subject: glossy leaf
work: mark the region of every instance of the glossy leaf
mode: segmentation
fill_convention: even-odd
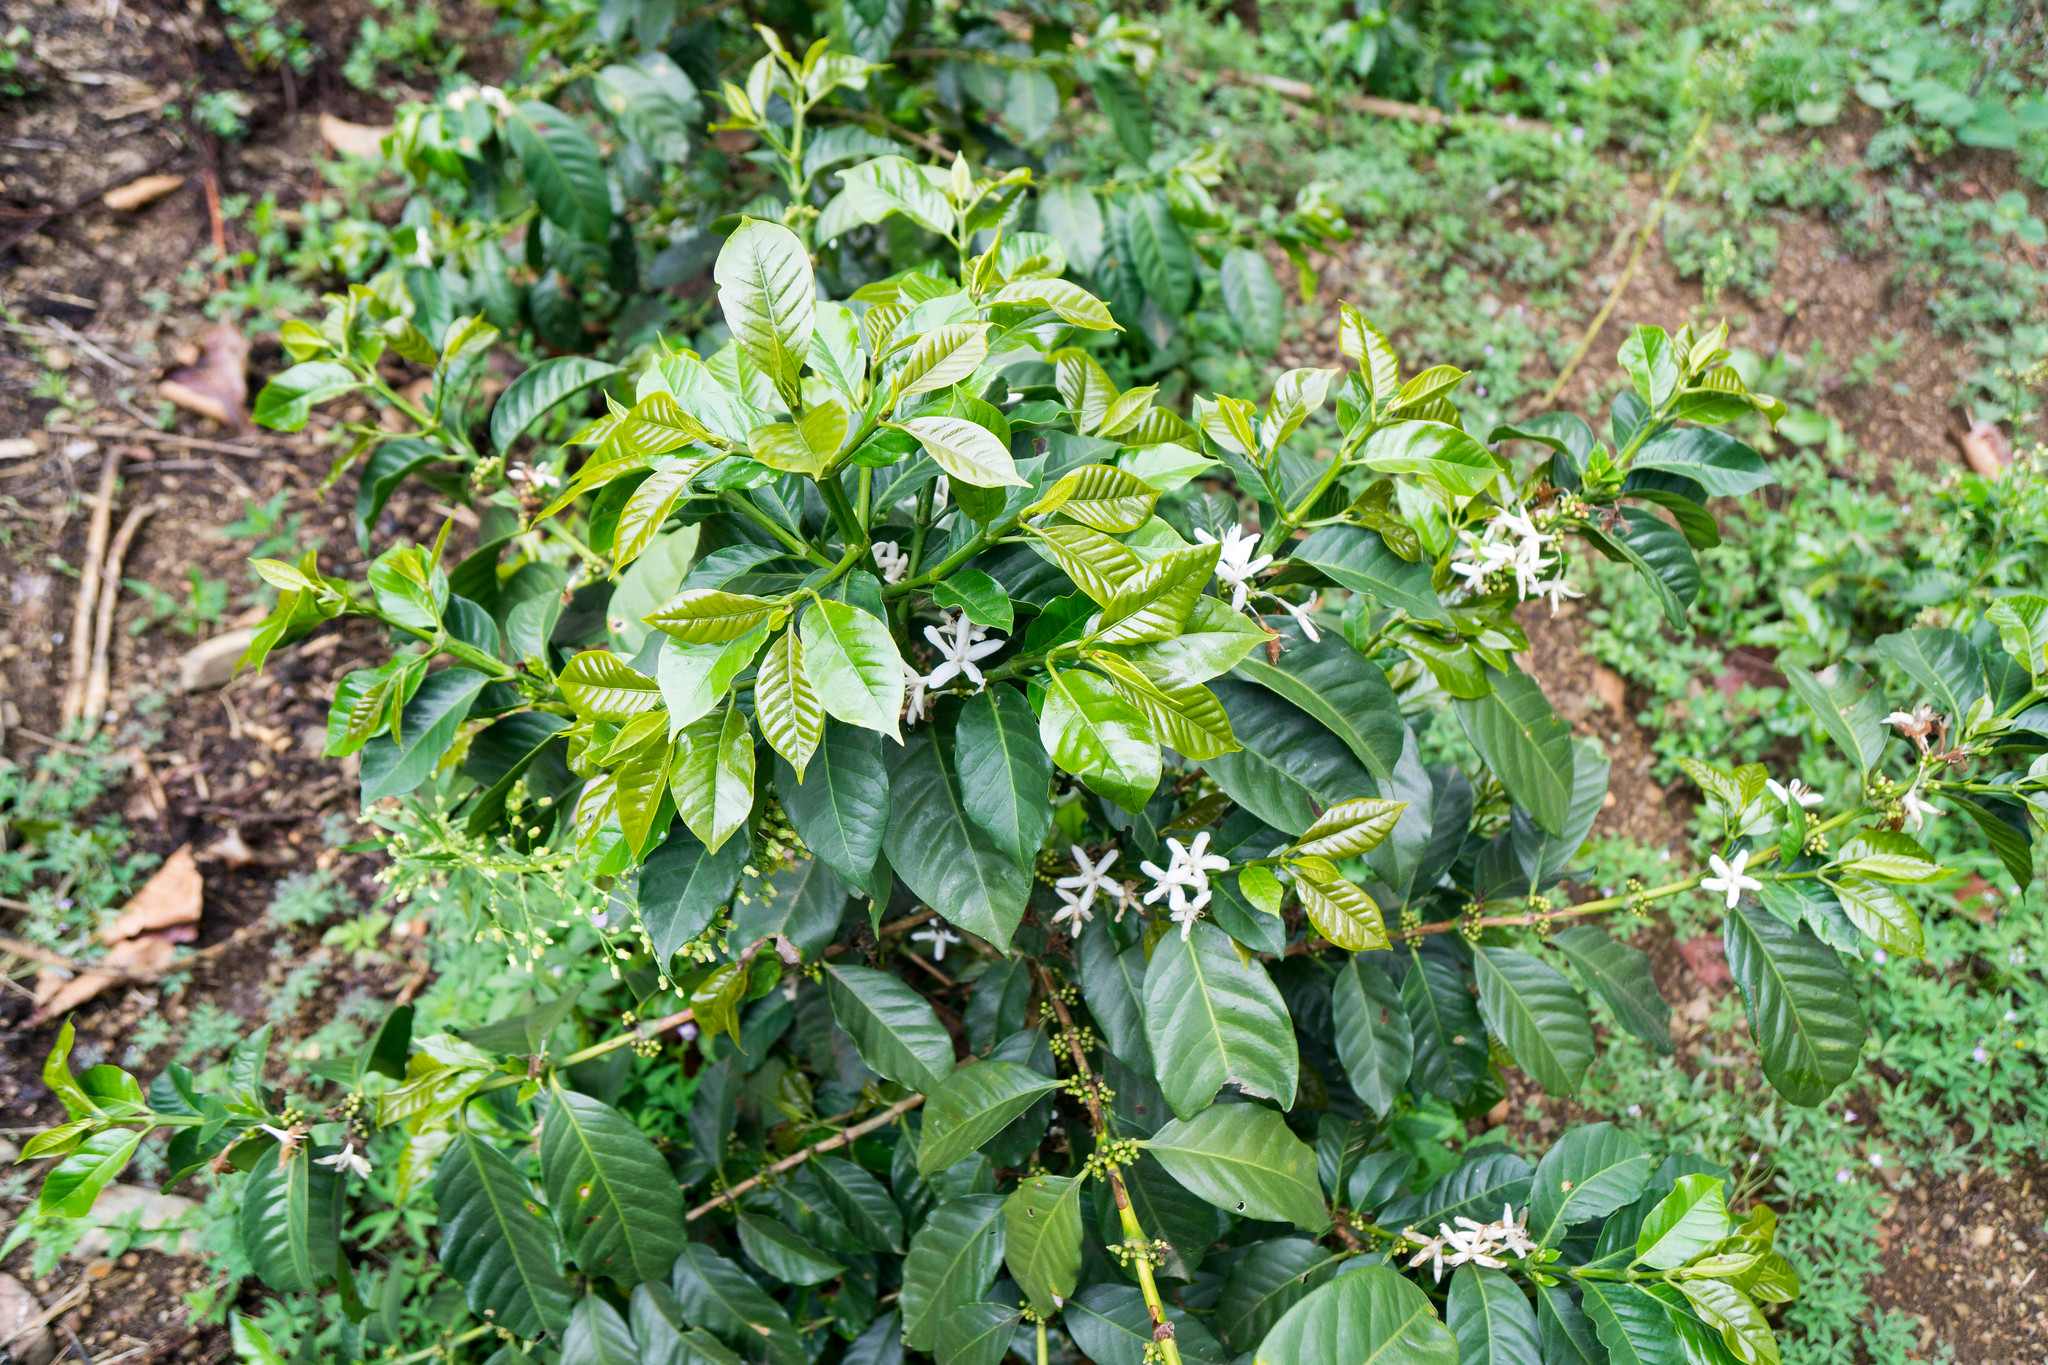
[[[1482,946],[1474,954],[1481,1014],[1490,1032],[1503,1040],[1519,1065],[1553,1097],[1575,1092],[1593,1058],[1592,1025],[1584,1005],[1568,979],[1540,959],[1512,949]]]
[[[596,1099],[564,1088],[557,1081],[550,1090],[540,1141],[541,1172],[550,1210],[572,1259],[583,1270],[629,1284],[665,1276],[684,1244],[681,1194],[663,1159],[643,1133],[620,1112]]]
[[[1311,1234],[1321,1234],[1330,1220],[1319,1189],[1315,1152],[1292,1133],[1280,1113],[1252,1104],[1214,1104],[1191,1117],[1168,1122],[1144,1144],[1180,1183],[1218,1207],[1255,1220],[1291,1222]]]
[[[1467,736],[1518,805],[1526,809],[1540,828],[1554,834],[1562,832],[1570,813],[1575,767],[1570,728],[1558,718],[1536,681],[1518,670],[1503,673],[1491,668],[1486,671],[1492,690],[1482,698],[1453,703]]]
[[[1031,886],[1029,864],[1000,846],[985,828],[971,817],[961,778],[952,770],[932,724],[914,729],[905,746],[891,755],[890,788],[891,809],[884,843],[890,863],[904,882],[924,903],[943,908],[946,919],[1006,951],[1021,919]],[[984,788],[980,795],[992,811],[994,796]],[[973,770],[986,782],[991,774],[979,768]]]
[[[1003,1260],[1005,1245],[1002,1198],[988,1194],[965,1195],[939,1206],[913,1238],[904,1264],[901,1297],[904,1342],[914,1349],[929,1351],[935,1346],[941,1321],[963,1306],[984,1300]]]
[[[1456,1269],[1451,1278],[1446,1305],[1446,1323],[1457,1340],[1459,1365],[1534,1365],[1542,1356],[1535,1313],[1520,1287],[1505,1272],[1468,1263]]]
[[[1328,1365],[1458,1365],[1458,1344],[1422,1291],[1388,1266],[1376,1264],[1339,1276],[1291,1308],[1265,1337],[1255,1352],[1254,1365],[1293,1365],[1312,1360]]]
[[[1057,1311],[1061,1301],[1073,1295],[1082,1266],[1082,1229],[1080,1201],[1085,1179],[1033,1173],[1022,1178],[1004,1203],[1006,1261],[1011,1273],[1035,1310],[1049,1316]]]
[[[574,1292],[559,1270],[561,1247],[554,1228],[532,1194],[530,1182],[502,1153],[464,1125],[458,1124],[455,1135],[436,1166],[433,1190],[443,1238],[440,1262],[463,1289],[472,1314],[527,1339],[563,1328],[574,1302]]]
[[[960,1161],[997,1135],[1039,1097],[1061,1084],[1017,1063],[990,1060],[956,1069],[930,1094],[925,1106],[917,1156],[917,1170],[928,1178]]]
[[[828,963],[825,968],[827,989],[833,1016],[853,1039],[863,1060],[877,1073],[925,1095],[936,1091],[953,1069],[953,1044],[928,1002],[901,979],[884,972],[860,966]]]
[[[1581,925],[1556,932],[1550,939],[1578,972],[1582,980],[1602,997],[1624,1029],[1667,1056],[1674,1050],[1670,1030],[1670,1007],[1656,987],[1648,954],[1619,942],[1593,926]]]
[[[1728,912],[1723,928],[1723,940],[1730,971],[1740,990],[1767,1079],[1793,1104],[1816,1106],[1854,1073],[1866,1028],[1852,981],[1834,951],[1806,932],[1789,928],[1769,912],[1743,903]]]
[[[1409,1020],[1397,989],[1379,967],[1361,957],[1352,957],[1337,973],[1332,999],[1336,1046],[1353,1090],[1372,1112],[1385,1117],[1405,1089],[1412,1064],[1414,1044]]]
[[[1546,1245],[1556,1245],[1570,1226],[1603,1217],[1640,1196],[1655,1162],[1631,1136],[1605,1122],[1570,1130],[1544,1156],[1537,1166],[1529,1195],[1528,1227]]]
[[[1163,936],[1148,966],[1145,999],[1147,1037],[1159,1070],[1158,1083],[1176,1114],[1191,1118],[1209,1104],[1224,1083],[1235,1083],[1247,1093],[1291,1103],[1298,1083],[1298,1056],[1293,1023],[1282,999],[1261,965],[1242,961],[1227,934],[1205,922],[1197,922],[1185,941],[1178,932]]]

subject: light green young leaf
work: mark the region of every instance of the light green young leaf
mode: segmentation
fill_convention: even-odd
[[[951,477],[978,487],[1029,486],[1029,482],[1019,476],[1009,452],[993,433],[970,420],[954,417],[915,417],[896,425],[916,438],[925,452]]]
[[[784,631],[771,645],[756,676],[754,697],[757,717],[765,740],[794,768],[799,784],[823,736],[825,713],[803,665],[802,644],[797,631]]]
[[[1637,1258],[1655,1269],[1666,1270],[1680,1267],[1731,1233],[1734,1227],[1726,1209],[1723,1180],[1706,1175],[1692,1174],[1680,1177],[1675,1187],[1646,1217],[1636,1243]]]
[[[795,383],[809,353],[814,329],[816,302],[813,269],[801,241],[786,226],[749,218],[727,240],[713,269],[725,318],[736,342],[768,375],[787,386]]]
[[[805,611],[799,623],[804,667],[826,712],[850,724],[880,732],[900,742],[900,720],[905,690],[905,667],[889,629],[881,620],[848,603],[819,599]]]
[[[684,824],[714,853],[734,833],[746,826],[754,801],[755,759],[748,718],[737,705],[727,705],[722,712],[703,717],[685,728],[677,740],[674,764],[668,772],[669,787]]]

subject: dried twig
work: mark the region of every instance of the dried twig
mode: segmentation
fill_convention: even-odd
[[[82,1280],[33,1319],[21,1325],[0,1340],[0,1349],[5,1347],[16,1340],[44,1326],[85,1299],[90,1291],[90,1281]]]
[[[912,1095],[876,1115],[833,1136],[813,1144],[770,1166],[687,1213],[686,1222],[695,1220],[721,1206],[728,1204],[777,1175],[800,1165],[814,1157],[851,1143],[860,1137],[894,1122],[903,1114],[923,1104],[926,1096]]]
[[[158,507],[152,500],[131,509],[107,551],[94,630],[91,662],[84,693],[81,719],[88,737],[96,730],[106,706],[110,689],[109,670],[109,648],[121,581],[121,572],[127,551],[141,522]]]
[[[128,440],[238,456],[278,459],[282,458],[251,446],[204,439],[142,427],[129,428],[107,425],[91,428],[55,422],[46,428],[56,434],[86,436],[104,440]]]
[[[1352,93],[1338,93],[1332,96],[1335,103],[1354,112],[1435,126],[1445,126],[1462,120],[1474,120],[1494,123],[1506,129],[1542,134],[1554,131],[1548,122],[1516,116],[1475,113],[1447,114],[1438,108]],[[1208,73],[1225,83],[1245,87],[1266,89],[1294,102],[1312,107],[1322,99],[1322,93],[1313,85],[1281,76],[1219,68]]]
[[[91,636],[110,524],[113,499],[121,461],[119,449],[109,448],[104,461],[89,528],[87,548],[74,609],[71,644],[71,667],[59,714],[66,728],[82,715],[91,657]]]

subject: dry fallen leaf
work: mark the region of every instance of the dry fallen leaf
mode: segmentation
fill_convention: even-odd
[[[378,127],[353,123],[323,112],[319,115],[318,126],[321,139],[333,150],[347,156],[376,158],[382,156],[382,141],[392,130],[388,127]]]
[[[206,330],[204,354],[198,364],[175,371],[159,384],[160,396],[176,405],[200,413],[239,431],[248,429],[249,421],[245,407],[247,395],[245,368],[250,346],[246,338],[234,326],[220,322]]]
[[[200,918],[205,883],[188,845],[179,848],[131,900],[117,919],[98,935],[105,944],[114,945],[148,931],[194,923]]]
[[[184,182],[184,177],[179,175],[146,175],[108,192],[103,197],[104,206],[117,211],[132,212],[180,188]]]
[[[238,827],[230,827],[227,833],[207,850],[205,855],[209,861],[217,860],[223,862],[231,869],[239,869],[256,861],[256,855],[248,846]]]
[[[177,952],[172,935],[152,933],[118,943],[95,965],[116,970],[112,973],[89,970],[69,979],[47,967],[39,973],[35,993],[38,1007],[28,1022],[35,1025],[78,1008],[130,974],[159,974],[169,969]]]
[[[1702,985],[1712,991],[1732,985],[1732,980],[1726,960],[1724,947],[1720,936],[1708,934],[1678,941],[1677,946],[1683,960]]]
[[[1975,473],[1988,478],[1996,478],[2011,460],[2011,448],[2004,432],[1995,424],[1977,420],[1959,439],[1966,462]]]

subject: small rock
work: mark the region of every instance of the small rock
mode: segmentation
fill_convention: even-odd
[[[1973,1246],[1979,1249],[1987,1248],[1995,1236],[1995,1229],[1988,1225],[1977,1225],[1970,1230],[1969,1239]]]
[[[0,1139],[0,1167],[8,1167],[14,1165],[20,1158],[20,1149],[18,1145],[8,1139]]]
[[[254,638],[253,627],[225,632],[195,646],[179,658],[179,688],[186,692],[217,689],[233,679],[236,663]]]
[[[1625,706],[1626,694],[1625,682],[1616,671],[1604,665],[1595,665],[1593,672],[1594,692],[1606,708],[1620,714]]]
[[[136,1226],[144,1230],[152,1230],[166,1225],[186,1222],[199,1206],[195,1200],[123,1183],[114,1183],[106,1187],[95,1201],[90,1216],[96,1225],[84,1233],[67,1255],[73,1259],[89,1261],[105,1255],[112,1243],[103,1225],[125,1221],[133,1214]],[[199,1248],[196,1232],[184,1230],[179,1233],[175,1247],[156,1246],[161,1250],[174,1250],[180,1254],[195,1254]]]
[[[5,1348],[17,1365],[48,1365],[55,1353],[55,1342],[47,1326],[40,1326],[20,1336],[13,1335],[42,1314],[42,1305],[32,1292],[13,1276],[0,1272],[0,1339],[14,1337]]]

